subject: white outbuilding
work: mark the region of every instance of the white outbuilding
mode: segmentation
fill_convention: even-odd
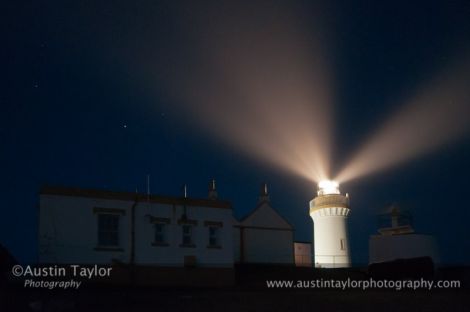
[[[295,241],[294,243],[295,265],[298,267],[312,267],[312,256],[313,258],[312,249],[312,244],[309,242],[305,242]]]
[[[268,192],[267,185],[263,183],[261,190],[257,207],[249,214],[234,224],[234,232],[235,262],[242,264],[269,264],[294,265],[294,227],[274,209],[271,206]]]
[[[434,264],[439,264],[440,260],[436,240],[432,235],[416,233],[411,223],[411,216],[408,212],[403,212],[396,206],[392,206],[387,212],[379,216],[379,220],[381,224],[377,234],[371,235],[369,239],[369,264],[416,258],[427,257],[431,258]]]

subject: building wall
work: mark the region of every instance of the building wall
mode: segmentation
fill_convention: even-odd
[[[330,268],[343,267],[350,267],[350,257],[347,224],[347,215],[350,209],[338,207],[333,207],[331,208],[325,208],[317,210],[311,213],[311,216],[314,222],[314,259],[316,267]]]
[[[195,247],[180,247],[182,240],[182,226],[177,223],[183,213],[183,207],[176,205],[165,205],[161,204],[151,205],[144,203],[137,210],[136,217],[136,221],[139,225],[136,230],[136,248],[139,252],[136,253],[136,264],[155,264],[171,266],[183,266],[185,256],[194,256],[198,266],[222,267],[233,267],[233,234],[232,213],[232,209],[227,209],[203,207],[187,207],[187,218],[199,222],[193,229],[194,243]],[[150,223],[150,216],[155,217],[169,218],[171,222],[168,226],[166,234],[167,238],[168,246],[156,246],[152,245],[154,238],[154,224]],[[208,248],[209,242],[209,228],[203,224],[206,221],[223,223],[219,233],[220,249],[216,248]]]
[[[240,221],[236,226],[233,234],[235,258],[235,262],[240,263],[289,264],[294,264],[294,248],[293,241],[294,232],[293,227],[274,210],[270,205],[268,200],[260,203],[256,209],[249,215]]]
[[[240,232],[241,234],[240,226],[239,222],[234,218],[233,238],[234,256],[234,261],[235,263],[239,263],[241,258],[241,247]]]
[[[308,243],[294,242],[294,246],[295,262],[296,266],[312,267],[312,247],[311,243]]]
[[[133,201],[51,195],[40,195],[39,228],[39,262],[44,263],[76,263],[105,264],[117,260],[128,264],[131,256],[131,209]],[[167,204],[139,202],[135,210],[135,264],[144,265],[183,266],[185,256],[195,256],[197,266],[206,267],[233,267],[233,222],[231,209],[207,207],[187,206],[187,218],[197,221],[197,225],[193,226],[193,233],[194,247],[179,247],[182,240],[182,228],[177,223],[183,212],[183,206]],[[117,209],[121,211],[119,224],[120,251],[96,250],[98,242],[98,218],[94,210],[97,206],[101,209]],[[155,235],[154,225],[151,221],[151,217],[169,218],[170,222],[166,228],[168,246],[152,246]],[[209,230],[204,224],[205,220],[222,223],[219,234],[220,249],[208,248]]]
[[[432,258],[435,264],[440,262],[436,243],[434,237],[430,235],[416,234],[407,234],[405,235],[371,235],[369,241],[369,264],[374,263],[390,261],[398,259],[405,259],[428,256]]]
[[[282,264],[294,264],[293,243],[293,231],[257,228],[243,228],[243,241],[244,245],[243,260],[246,263],[259,263]]]
[[[39,225],[39,262],[44,263],[69,263],[102,264],[110,263],[114,259],[124,262],[128,262],[130,255],[130,241],[128,233],[130,232],[130,212],[133,202],[117,200],[109,200],[63,196],[47,195],[40,195]],[[94,207],[121,209],[125,212],[120,218],[119,233],[122,251],[106,252],[95,250],[97,246],[97,234],[98,226],[97,215],[93,212]]]

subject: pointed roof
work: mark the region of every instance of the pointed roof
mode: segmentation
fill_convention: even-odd
[[[256,208],[243,218],[239,222],[240,226],[260,227],[293,230],[294,228],[287,220],[278,213],[275,209],[271,207],[270,202],[264,201],[260,202]]]

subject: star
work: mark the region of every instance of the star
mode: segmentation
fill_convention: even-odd
[[[127,124],[124,124],[123,127],[124,128],[126,129],[127,128]]]

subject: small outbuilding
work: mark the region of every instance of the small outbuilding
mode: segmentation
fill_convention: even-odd
[[[242,264],[273,264],[294,265],[294,227],[274,209],[271,206],[268,193],[267,185],[263,183],[257,207],[249,214],[239,221],[234,220],[234,247],[235,263]]]
[[[300,242],[296,241],[294,243],[295,265],[298,267],[312,267],[312,244],[309,242]]]

